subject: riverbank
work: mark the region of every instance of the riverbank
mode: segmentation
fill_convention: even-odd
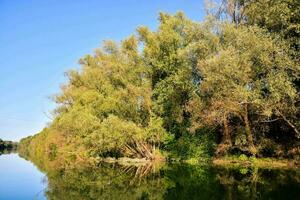
[[[138,166],[147,165],[155,163],[183,163],[193,165],[206,165],[210,164],[221,167],[230,168],[251,167],[265,169],[300,169],[300,161],[285,159],[266,158],[262,158],[248,157],[244,155],[239,156],[229,156],[216,158],[216,157],[209,159],[205,159],[203,160],[194,158],[186,160],[165,160],[167,159],[153,160],[142,159],[134,158],[136,159],[123,157],[118,159],[109,157],[107,158],[98,158],[96,162],[99,163],[101,162],[114,164],[114,163],[125,166],[131,165],[132,166]]]
[[[125,166],[142,166],[151,164],[152,165],[156,165],[164,163],[166,163],[166,159],[163,157],[159,157],[158,159],[150,160],[143,158],[130,158],[126,157],[116,158],[110,157],[104,158],[100,158],[100,157],[96,159],[95,160],[96,163],[100,163],[102,162],[104,163],[117,164]]]
[[[225,168],[245,167],[252,167],[266,169],[286,169],[299,168],[300,170],[300,161],[285,159],[265,158],[261,158],[249,157],[242,155],[240,156],[232,156],[217,158],[213,158],[212,160],[212,164],[216,166],[227,167]]]

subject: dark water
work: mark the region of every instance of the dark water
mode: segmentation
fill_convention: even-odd
[[[179,164],[160,166],[154,166],[150,165],[135,167],[137,166],[124,166],[103,164],[95,168],[88,167],[69,170],[54,170],[42,173],[31,163],[21,158],[16,154],[0,155],[0,200],[10,199],[14,200],[23,199],[79,200],[94,199],[168,199],[172,200],[179,199],[281,199],[300,199],[300,170],[267,170],[249,168],[239,169],[234,169],[218,168],[207,166],[199,166],[183,164]]]

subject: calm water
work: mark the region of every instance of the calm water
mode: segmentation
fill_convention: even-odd
[[[42,199],[46,199],[44,196],[44,190],[47,186],[46,183],[46,179],[45,175],[38,171],[36,167],[31,163],[19,157],[15,152],[14,154],[6,154],[0,155],[0,199],[5,200]]]
[[[136,167],[132,166],[123,166],[103,164],[96,168],[84,168],[68,170],[53,170],[42,173],[31,163],[21,158],[16,154],[0,155],[0,199],[3,200],[9,199],[16,200],[20,199],[24,200],[29,199],[74,200],[99,199],[167,199],[173,200],[178,199],[282,199],[300,199],[300,170],[266,170],[245,168],[243,169],[235,169],[215,168],[207,166],[176,165],[154,166],[149,165]]]

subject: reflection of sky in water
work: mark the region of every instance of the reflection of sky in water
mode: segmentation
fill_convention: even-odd
[[[38,171],[36,167],[31,163],[21,158],[16,154],[10,154],[6,155],[1,155],[0,158],[0,200],[18,200],[45,199],[44,194],[44,189],[46,186],[45,175]]]

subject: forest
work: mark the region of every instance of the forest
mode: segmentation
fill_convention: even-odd
[[[78,61],[82,69],[67,71],[68,82],[61,86],[61,92],[52,97],[57,106],[53,112],[54,120],[38,134],[20,140],[19,150],[24,155],[36,158],[60,161],[66,165],[96,161],[107,158],[119,158],[142,159],[147,161],[190,160],[202,161],[230,156],[300,160],[300,0],[223,0],[221,4],[207,7],[207,16],[203,22],[192,21],[181,12],[175,14],[159,13],[159,25],[155,31],[143,26],[138,27],[135,33],[119,42],[108,40],[91,55],[86,55]]]

